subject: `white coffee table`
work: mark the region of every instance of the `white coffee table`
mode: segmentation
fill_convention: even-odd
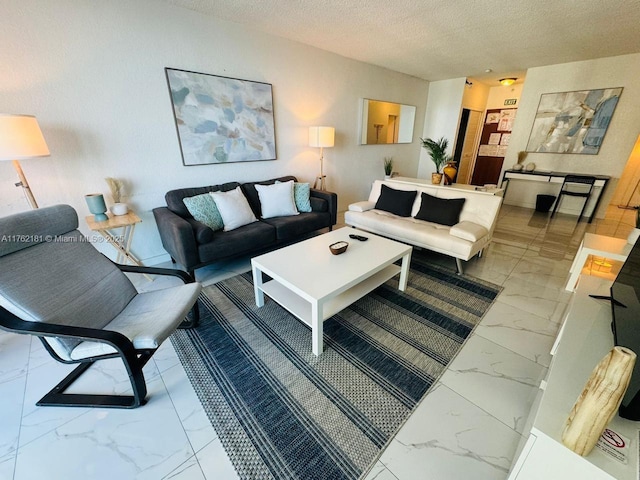
[[[312,352],[318,356],[323,350],[323,321],[342,310],[399,273],[399,289],[404,291],[407,284],[412,247],[398,242],[380,237],[370,233],[347,227],[336,230],[251,259],[256,303],[258,307],[264,306],[264,292],[270,297],[306,324],[312,328]],[[345,253],[334,256],[329,249],[329,245],[339,241],[348,241],[349,245]],[[364,242],[349,238],[349,234],[365,235],[369,239]],[[268,274],[272,280],[262,283],[262,273]],[[393,264],[402,258],[401,266]]]

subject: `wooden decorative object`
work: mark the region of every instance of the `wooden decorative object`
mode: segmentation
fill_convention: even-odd
[[[617,411],[628,386],[636,359],[636,354],[628,348],[616,346],[601,360],[592,372],[581,394],[574,405],[566,422],[562,437],[563,444],[575,452],[582,456],[588,455],[596,444],[602,433]]]
[[[334,255],[338,255],[344,253],[347,249],[349,243],[345,241],[340,241],[330,245],[329,248],[332,254]]]

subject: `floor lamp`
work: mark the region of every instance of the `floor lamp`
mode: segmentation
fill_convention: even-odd
[[[0,160],[11,160],[20,180],[15,185],[23,188],[26,197],[32,208],[36,209],[38,206],[19,162],[20,159],[46,156],[50,156],[50,153],[36,119],[34,116],[26,115],[0,114]]]
[[[323,172],[323,149],[327,147],[334,147],[335,130],[334,127],[320,126],[309,127],[309,147],[320,147],[320,174],[315,180],[313,188],[319,187],[320,190],[325,190],[325,179],[326,177]],[[319,186],[317,185],[319,180]]]

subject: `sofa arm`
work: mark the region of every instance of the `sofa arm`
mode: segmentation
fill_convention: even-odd
[[[179,263],[189,271],[199,263],[196,241],[193,228],[187,220],[172,212],[166,207],[159,207],[152,210],[158,228],[163,246],[170,255],[172,259]]]
[[[372,209],[376,206],[373,202],[367,201],[360,201],[362,202],[357,202],[349,205],[348,210],[351,211],[360,212],[364,212]]]
[[[337,223],[337,194],[335,193],[321,190],[317,190],[312,188],[310,191],[310,196],[315,198],[324,199],[327,203],[327,209],[330,214],[331,222],[331,227]]]
[[[489,232],[486,228],[482,226],[469,221],[462,221],[452,226],[449,233],[454,236],[472,242],[476,242],[489,234]]]

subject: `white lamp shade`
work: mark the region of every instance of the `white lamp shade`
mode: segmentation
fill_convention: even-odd
[[[0,160],[16,160],[35,157],[49,156],[50,153],[35,116],[24,115],[0,114]]]
[[[309,147],[334,147],[335,127],[320,126],[309,127]]]

